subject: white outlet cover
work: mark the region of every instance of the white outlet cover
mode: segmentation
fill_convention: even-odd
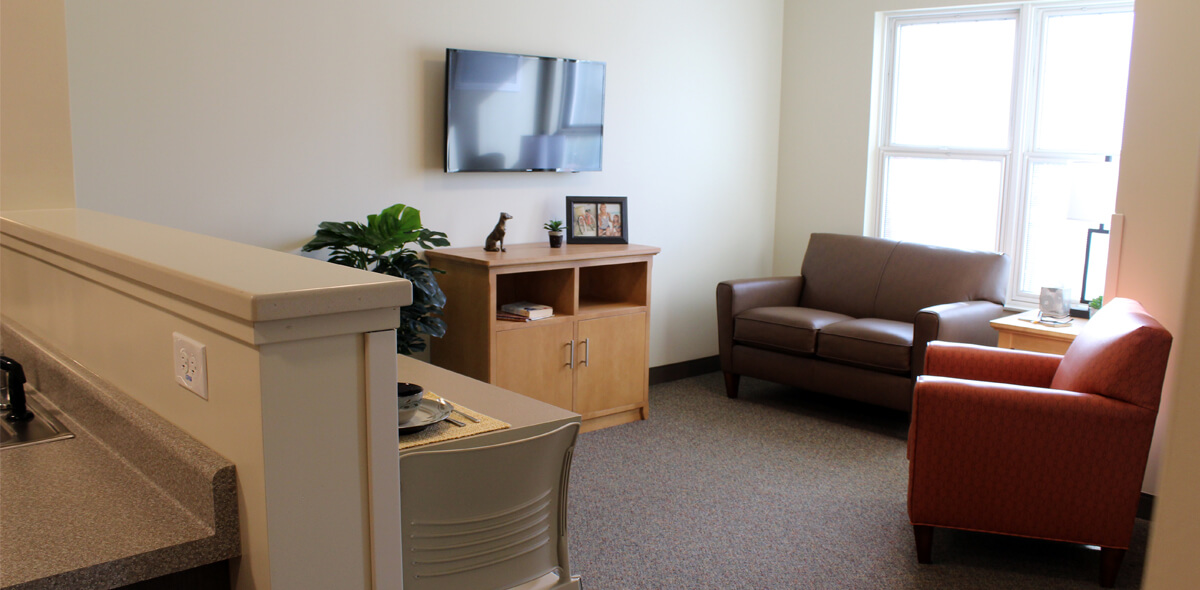
[[[197,341],[175,331],[173,335],[173,359],[175,379],[177,383],[204,399],[208,400],[206,354],[206,347]]]

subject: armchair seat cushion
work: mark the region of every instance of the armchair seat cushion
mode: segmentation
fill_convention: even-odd
[[[854,319],[849,316],[827,311],[809,308],[787,306],[789,307],[765,307],[750,309],[735,317],[733,340],[753,347],[795,354],[815,354],[817,333],[828,325]]]
[[[912,323],[872,318],[862,318],[833,323],[822,328],[817,344],[817,356],[820,358],[902,373],[910,373],[914,327]]]

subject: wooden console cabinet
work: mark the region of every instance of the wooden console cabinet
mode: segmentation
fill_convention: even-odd
[[[584,432],[648,417],[648,360],[651,260],[660,248],[640,245],[566,245],[555,250],[544,244],[507,245],[507,252],[485,252],[480,246],[426,251],[430,265],[447,272],[438,279],[447,297],[444,318],[449,326],[445,337],[431,342],[433,364],[581,414]],[[529,322],[513,322],[496,319],[498,306],[520,300],[552,305],[555,317]]]

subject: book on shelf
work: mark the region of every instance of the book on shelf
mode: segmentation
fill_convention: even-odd
[[[502,313],[510,315],[518,316],[532,320],[543,319],[553,316],[554,311],[551,306],[524,301],[502,305],[498,313]]]
[[[498,320],[506,321],[523,322],[538,321],[552,318],[554,315],[537,318],[533,318],[501,312],[497,312],[496,316]]]

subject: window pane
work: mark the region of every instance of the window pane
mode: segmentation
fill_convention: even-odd
[[[891,156],[887,157],[883,215],[883,237],[949,247],[995,251],[998,229],[1003,166],[999,160],[982,160]]]
[[[1040,103],[1036,127],[1036,150],[1117,154],[1121,146],[1133,20],[1133,13],[1125,13],[1057,16],[1048,18],[1046,23]]]
[[[899,26],[895,60],[894,119],[891,144],[943,147],[1007,148],[1009,144],[1011,90],[1013,77],[1015,18],[993,20],[915,24]]]
[[[1025,224],[1025,241],[1020,274],[1020,291],[1035,295],[1041,287],[1069,287],[1075,302],[1081,298],[1082,278],[1088,229],[1108,223],[1114,208],[1117,182],[1118,166],[1114,163],[1070,162],[1035,162],[1030,166],[1029,193]],[[1093,238],[1088,295],[1102,295],[1106,266],[1107,236]]]

